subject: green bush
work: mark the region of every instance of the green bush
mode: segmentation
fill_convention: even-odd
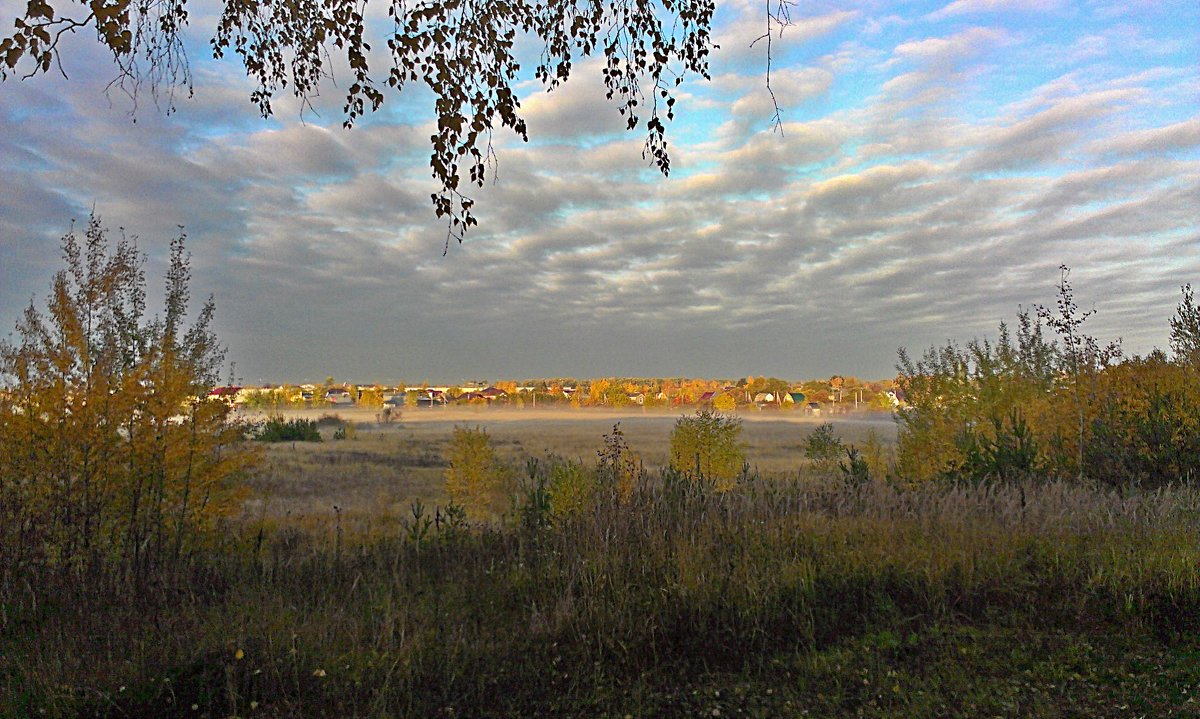
[[[837,466],[839,459],[845,450],[841,439],[835,436],[833,432],[833,425],[827,422],[818,426],[805,440],[805,456],[821,469],[828,471]]]
[[[284,420],[281,416],[272,416],[267,419],[254,437],[257,441],[270,442],[309,441],[318,442],[323,441],[318,429],[317,421],[301,419]]]

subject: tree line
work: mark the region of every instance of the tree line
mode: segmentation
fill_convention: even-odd
[[[1104,343],[1086,333],[1084,326],[1095,310],[1081,312],[1075,300],[1067,267],[1062,267],[1055,306],[1019,311],[1014,329],[1002,322],[996,339],[933,347],[914,360],[903,348],[899,353],[899,382],[908,402],[898,413],[899,441],[896,475],[908,482],[964,478],[975,480],[1055,476],[1123,486],[1195,481],[1200,475],[1200,317],[1190,283],[1181,288],[1182,297],[1173,316],[1169,318],[1170,354],[1157,348],[1145,356],[1124,357],[1119,342]]]

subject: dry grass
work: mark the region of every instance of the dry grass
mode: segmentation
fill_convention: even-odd
[[[515,467],[523,467],[527,459],[555,456],[594,465],[605,434],[618,422],[628,442],[649,472],[665,468],[669,459],[669,436],[679,412],[630,410],[629,411],[472,408],[406,410],[400,422],[377,424],[375,411],[352,409],[292,410],[284,414],[313,420],[332,413],[356,426],[355,438],[333,442],[334,424],[322,426],[323,443],[283,443],[266,446],[263,463],[250,482],[256,497],[248,503],[246,517],[277,520],[329,517],[337,505],[346,520],[365,516],[403,518],[414,501],[445,506],[444,455],[455,425],[479,426],[487,430],[501,460]],[[793,412],[768,411],[745,413],[742,437],[751,469],[770,478],[803,474],[809,466],[803,455],[803,439],[824,420]],[[871,430],[889,447],[895,444],[896,425],[884,414],[835,417],[832,422],[845,443],[861,445]]]

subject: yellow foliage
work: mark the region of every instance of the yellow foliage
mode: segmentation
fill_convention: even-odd
[[[0,344],[0,375],[11,378],[0,404],[0,501],[0,545],[15,561],[82,567],[117,561],[138,580],[153,568],[185,556],[207,540],[222,519],[239,511],[244,491],[238,479],[255,456],[244,444],[241,428],[230,422],[227,404],[202,400],[214,381],[223,355],[209,327],[214,307],[207,303],[190,329],[181,325],[187,310],[187,268],[182,238],[172,243],[164,319],[147,322],[143,316],[141,256],[123,240],[110,255],[105,231],[93,216],[82,245],[73,232],[62,239],[68,268],[56,276],[46,315],[31,307],[17,328],[20,345]]]
[[[452,500],[477,517],[499,514],[503,509],[511,491],[511,472],[499,462],[487,432],[481,428],[455,427],[449,451],[449,466],[445,473],[447,490]]]

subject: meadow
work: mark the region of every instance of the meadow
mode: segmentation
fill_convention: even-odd
[[[260,467],[250,478],[255,497],[247,504],[247,516],[312,518],[331,515],[335,505],[347,516],[373,521],[406,516],[412,501],[445,505],[448,499],[445,484],[446,451],[455,426],[481,428],[487,432],[501,460],[513,466],[523,466],[528,459],[554,457],[594,464],[603,436],[619,425],[632,450],[646,470],[654,473],[669,465],[669,435],[681,411],[657,410],[446,408],[407,410],[396,423],[381,424],[374,410],[350,407],[280,411],[282,418],[318,420],[325,443],[278,443],[265,445]],[[807,470],[802,442],[813,429],[829,419],[799,413],[767,410],[743,412],[741,440],[752,469],[767,477],[783,477]],[[889,449],[895,444],[896,426],[889,414],[863,413],[836,416],[831,422],[846,443],[861,445],[872,430]],[[339,426],[353,425],[353,438],[341,442],[332,440]],[[251,422],[263,420],[265,413],[245,413],[242,418]]]
[[[1140,717],[1196,716],[1200,676],[1200,490],[1174,485],[1139,491],[1057,480],[901,486],[878,477],[864,482],[806,460],[801,447],[821,420],[749,415],[742,424],[748,471],[726,492],[667,467],[667,440],[676,415],[536,415],[503,412],[440,416],[405,413],[399,423],[377,426],[369,415],[345,413],[322,423],[323,440],[262,446],[243,511],[212,539],[213,545],[132,592],[64,580],[33,604],[18,599],[5,606],[5,641],[0,663],[0,714],[12,716],[238,717],[578,717]],[[514,484],[511,508],[486,519],[447,512],[446,465],[455,426],[483,427]],[[597,455],[617,420],[639,464],[633,486],[620,493]],[[861,444],[871,430],[893,442],[887,423],[833,422],[846,444]],[[591,487],[585,503],[555,504],[561,486]]]

